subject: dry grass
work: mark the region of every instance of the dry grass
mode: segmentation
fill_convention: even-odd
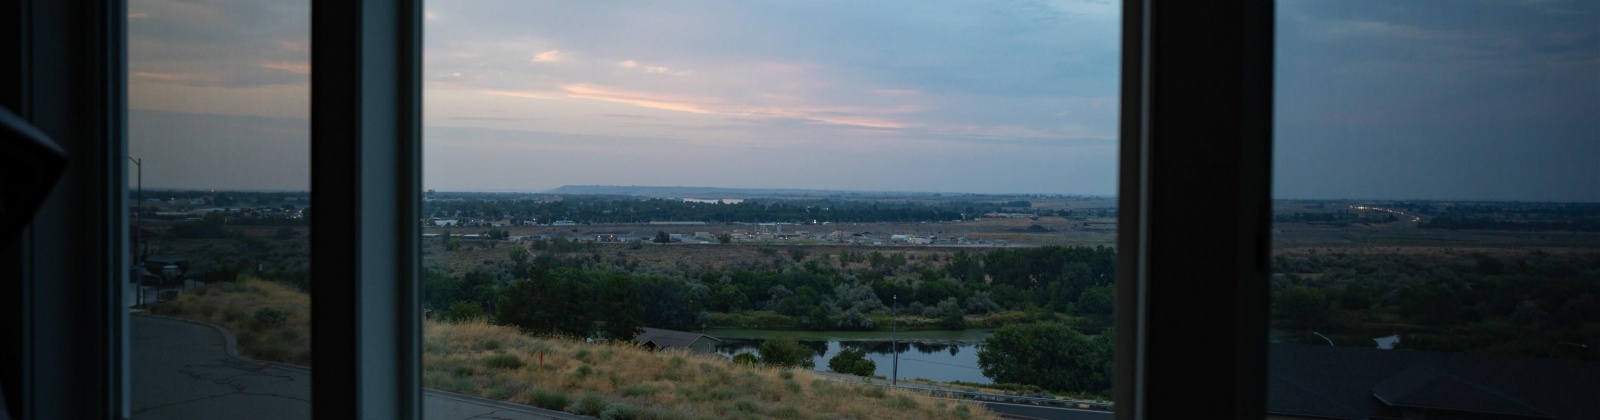
[[[237,282],[211,284],[203,288],[180,294],[176,298],[151,307],[149,311],[155,314],[173,316],[221,325],[235,333],[241,353],[256,359],[283,362],[309,366],[309,337],[310,304],[308,295],[293,288],[278,283],[250,278],[242,278]],[[272,312],[282,314],[280,318]]]
[[[769,418],[944,419],[995,418],[977,404],[946,401],[882,388],[825,381],[808,371],[737,365],[718,356],[675,351],[653,352],[625,344],[592,344],[570,339],[535,337],[520,333],[517,329],[483,322],[449,323],[429,321],[424,324],[424,386],[532,406],[609,418],[673,419],[678,418]],[[233,283],[212,284],[151,308],[153,313],[216,323],[235,332],[243,354],[257,359],[302,364],[309,362],[309,297],[302,292],[273,282],[245,278]],[[272,315],[255,316],[264,309],[284,313],[280,322]]]
[[[429,387],[595,416],[598,407],[626,406],[634,418],[888,418],[929,419],[991,417],[979,405],[931,399],[913,394],[874,387],[824,381],[809,371],[765,368],[732,364],[721,357],[677,351],[654,352],[623,344],[592,344],[566,339],[527,336],[510,327],[491,325],[480,321],[456,324],[428,321],[424,328],[424,384]]]

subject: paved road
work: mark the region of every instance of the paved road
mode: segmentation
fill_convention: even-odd
[[[228,354],[224,334],[210,326],[173,319],[147,316],[135,316],[131,318],[132,348],[132,390],[133,418],[137,420],[191,420],[221,418],[237,420],[270,420],[308,418],[310,411],[310,372],[303,367],[253,361]],[[433,390],[424,390],[424,418],[428,420],[539,420],[584,418],[563,413]]]
[[[1038,419],[1067,420],[1109,420],[1113,418],[1113,413],[1106,411],[1044,406],[991,402],[979,402],[987,409],[1007,419],[1033,420]]]

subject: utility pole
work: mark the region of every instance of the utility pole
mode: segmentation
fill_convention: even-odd
[[[898,366],[898,353],[897,330],[897,291],[892,297],[891,315],[892,323],[892,334],[891,332],[893,361],[891,385],[893,387],[897,386]]]
[[[137,180],[135,222],[135,229],[134,229],[136,241],[134,248],[138,254],[136,265],[138,269],[134,274],[138,280],[137,292],[138,296],[138,304],[142,306],[144,302],[143,277],[143,264],[144,250],[141,246],[144,241],[142,229],[142,159],[130,157],[127,158],[132,161],[136,166],[137,170]]]

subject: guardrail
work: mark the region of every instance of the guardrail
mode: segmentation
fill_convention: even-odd
[[[1017,395],[998,394],[964,391],[923,386],[907,385],[897,385],[840,379],[836,377],[821,375],[825,381],[862,385],[869,385],[918,392],[927,393],[931,396],[940,396],[981,401],[1020,403],[1055,406],[1073,408],[1103,410],[1110,411],[1113,407],[1113,403],[1107,403],[1055,398],[1030,397]]]

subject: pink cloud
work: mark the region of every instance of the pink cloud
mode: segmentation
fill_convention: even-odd
[[[655,93],[631,91],[585,84],[570,84],[560,86],[570,98],[588,99],[627,104],[643,107],[701,114],[714,113],[705,106],[721,100],[716,98],[702,98],[667,95]]]
[[[154,72],[134,71],[129,74],[135,78],[154,81],[169,82],[192,83],[215,83],[221,80],[216,74],[192,73],[172,73]]]
[[[309,75],[311,71],[310,62],[277,61],[279,62],[264,62],[260,64],[263,67],[287,72],[300,75]]]
[[[553,49],[535,55],[532,61],[536,63],[552,63],[564,61],[567,54],[559,50]]]

